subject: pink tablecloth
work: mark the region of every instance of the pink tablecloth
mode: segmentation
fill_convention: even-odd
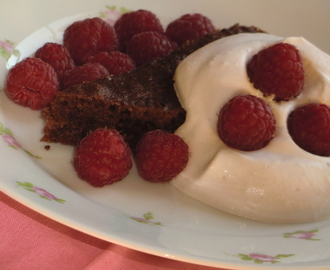
[[[0,192],[0,270],[36,270],[40,269],[47,270],[66,270],[85,269],[89,270],[104,269],[121,269],[148,270],[169,269],[174,270],[178,269],[183,270],[187,269],[192,270],[215,270],[221,268],[215,268],[196,265],[159,257],[136,251],[95,238],[56,222],[28,208]]]

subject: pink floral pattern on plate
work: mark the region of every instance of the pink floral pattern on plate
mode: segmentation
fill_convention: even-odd
[[[39,159],[41,159],[41,157],[33,155],[32,153],[22,148],[22,147],[18,141],[14,138],[13,133],[0,122],[0,135],[5,143],[10,147],[16,150],[22,149],[22,150],[30,156]]]
[[[292,238],[304,240],[320,241],[322,239],[314,238],[317,237],[317,234],[315,234],[319,232],[318,228],[313,230],[306,231],[300,230],[290,233],[286,233],[284,234],[284,238]]]
[[[147,212],[147,213],[143,215],[143,218],[137,217],[133,217],[131,216],[130,218],[136,221],[144,224],[153,225],[164,226],[160,223],[162,222],[154,222],[150,220],[154,219],[153,214],[151,212]]]
[[[15,49],[14,44],[14,43],[6,39],[4,40],[0,40],[0,56],[1,56],[7,60],[9,59],[11,55],[16,55],[16,57],[19,53],[19,51]]]
[[[259,253],[251,253],[247,254],[243,254],[233,255],[231,256],[239,257],[241,260],[255,262],[253,263],[260,264],[267,263],[276,264],[281,262],[280,260],[284,258],[289,258],[287,257],[296,256],[293,254],[279,254],[275,256],[268,255]],[[226,254],[229,255],[231,254]]]
[[[118,18],[123,14],[132,11],[122,7],[118,11],[116,6],[106,6],[107,9],[105,11],[101,12],[99,17],[106,21],[107,22],[111,25],[113,26]]]
[[[49,201],[54,201],[58,202],[62,204],[66,201],[65,200],[55,197],[55,196],[46,190],[38,187],[28,182],[21,182],[17,181],[16,183],[17,183],[19,187],[23,187],[24,189],[28,191],[33,192],[39,195],[39,197],[40,197]]]
[[[254,253],[244,254],[240,253],[237,255],[230,255],[240,258],[240,259],[246,261],[250,261],[259,264],[266,263],[270,263],[274,264],[282,262],[281,261],[281,259],[286,258],[293,256],[295,256],[295,254],[279,254],[275,256],[273,256],[261,253]],[[289,239],[287,238],[291,238],[303,240],[319,241],[322,239],[316,238],[319,231],[318,229],[313,229],[315,230],[299,230],[294,232],[284,233],[283,237]],[[230,254],[225,253],[229,256]]]

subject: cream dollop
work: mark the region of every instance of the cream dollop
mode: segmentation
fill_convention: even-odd
[[[175,86],[179,100],[187,113],[186,122],[175,132],[187,142],[191,156],[187,166],[176,178],[171,181],[172,185],[184,193],[200,201],[225,212],[259,221],[271,223],[298,223],[322,220],[330,217],[330,158],[311,154],[298,147],[290,137],[287,127],[287,117],[292,110],[307,103],[316,102],[330,105],[330,57],[303,38],[282,38],[266,34],[238,34],[214,42],[200,49],[181,62],[175,73]],[[218,113],[228,100],[239,94],[252,94],[264,99],[270,106],[276,118],[276,134],[268,145],[260,150],[248,152],[232,149],[225,145],[218,136],[217,129]],[[265,98],[259,90],[255,89],[249,81],[246,70],[246,64],[257,52],[278,42],[283,42],[295,45],[301,53],[305,68],[305,84],[301,94],[292,101],[276,103],[271,97]]]

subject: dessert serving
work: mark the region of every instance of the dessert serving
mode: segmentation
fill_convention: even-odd
[[[56,97],[44,111],[43,113],[46,118],[45,134],[42,140],[52,142],[59,142],[64,144],[75,145],[92,130],[101,127],[114,127],[121,132],[133,150],[141,136],[148,131],[158,129],[166,130],[172,132],[182,124],[185,118],[185,113],[178,100],[173,85],[173,77],[177,64],[189,54],[208,43],[226,36],[246,32],[258,32],[257,28],[236,25],[230,28],[215,32],[199,39],[194,42],[188,43],[159,59],[136,69],[130,72],[88,83],[73,86],[58,93]]]
[[[330,191],[329,172],[330,138],[327,126],[330,121],[329,56],[302,38],[282,38],[267,34],[255,27],[247,27],[238,24],[224,30],[215,30],[208,19],[199,14],[185,15],[173,23],[164,31],[157,18],[150,12],[141,10],[123,14],[113,27],[97,17],[75,22],[65,30],[63,44],[47,43],[35,53],[35,57],[26,58],[9,71],[6,84],[6,95],[18,104],[42,111],[45,122],[43,141],[60,143],[74,146],[73,165],[79,177],[96,188],[123,180],[131,171],[133,157],[141,178],[151,182],[169,182],[177,189],[202,202],[225,212],[258,221],[273,223],[298,223],[322,220],[330,216]],[[202,22],[203,27],[191,26],[191,30],[202,35],[193,35],[182,41],[183,33],[189,32],[185,25],[180,27],[182,20],[188,20],[193,26],[195,21]],[[136,23],[141,17],[146,20],[144,24]],[[174,32],[181,27],[182,32],[178,35]]]

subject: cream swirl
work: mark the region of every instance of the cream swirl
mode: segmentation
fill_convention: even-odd
[[[186,121],[176,132],[188,143],[191,155],[187,166],[176,178],[171,181],[172,185],[184,193],[198,200],[225,212],[259,221],[273,223],[293,223],[310,222],[324,219],[330,216],[330,158],[313,155],[299,148],[292,140],[287,129],[287,117],[292,110],[302,105],[313,102],[323,103],[330,106],[330,57],[303,38],[282,38],[266,34],[238,34],[214,42],[200,49],[181,62],[175,73],[175,86],[179,100],[187,113]],[[257,151],[245,152],[230,148],[223,143],[217,133],[217,123],[219,111],[229,99],[240,94],[251,94],[265,99],[273,111],[277,122],[275,136],[267,146]],[[271,97],[265,98],[259,90],[255,89],[249,81],[246,70],[247,63],[258,51],[279,42],[289,43],[296,46],[301,53],[305,68],[305,84],[301,94],[292,101],[279,103],[272,101]]]

